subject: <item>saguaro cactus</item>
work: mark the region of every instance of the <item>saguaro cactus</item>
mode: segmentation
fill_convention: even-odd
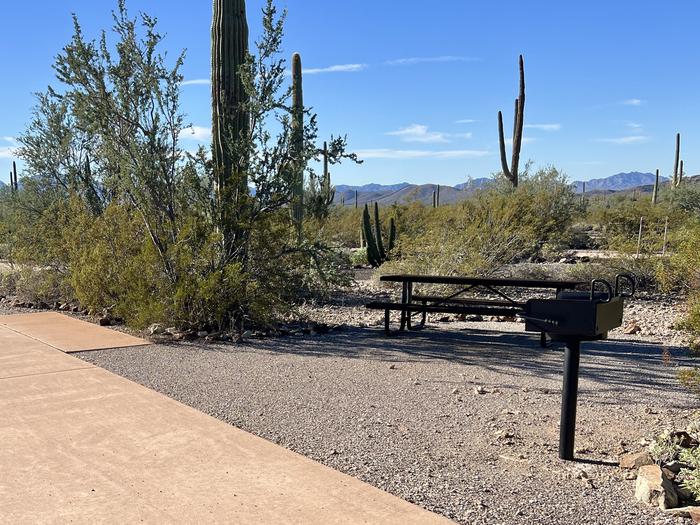
[[[519,62],[520,81],[519,90],[519,95],[515,102],[514,122],[512,146],[512,158],[510,168],[508,165],[506,154],[506,142],[504,134],[503,120],[502,111],[498,112],[499,141],[502,170],[506,178],[512,183],[514,187],[518,187],[519,177],[519,165],[523,134],[524,122],[525,94],[525,85],[524,62],[523,56],[519,55]]]
[[[656,205],[658,200],[659,186],[660,176],[660,172],[658,168],[656,171],[655,177],[655,181],[652,196],[652,205]]]
[[[680,156],[681,142],[681,134],[677,132],[676,138],[675,153],[674,162],[673,179],[673,183],[674,187],[678,185],[678,176]]]
[[[362,237],[364,237],[367,249],[367,259],[369,264],[373,267],[378,267],[386,261],[390,253],[395,246],[396,238],[396,226],[393,217],[390,221],[390,233],[388,243],[388,249],[385,250],[382,235],[378,204],[374,203],[374,230],[373,230],[370,217],[369,207],[366,203],[363,211],[362,232]]]
[[[10,174],[10,181],[11,191],[14,192],[18,191],[18,183],[17,170],[16,163],[14,160],[12,163],[12,170]]]
[[[236,235],[236,210],[232,212],[226,201],[231,200],[236,204],[240,204],[240,198],[248,192],[246,171],[247,167],[247,159],[243,158],[247,153],[236,146],[236,142],[247,134],[250,128],[250,118],[246,107],[248,98],[241,76],[241,69],[247,57],[249,34],[247,21],[245,0],[213,0],[213,17],[211,35],[212,142],[212,152],[217,198],[221,214],[219,218],[225,245],[229,247]]]
[[[301,235],[303,220],[303,212],[304,172],[305,166],[303,161],[304,135],[304,116],[303,93],[302,63],[300,53],[294,53],[292,57],[292,109],[291,154],[294,160],[292,184],[292,215],[297,230],[298,238],[301,239]]]

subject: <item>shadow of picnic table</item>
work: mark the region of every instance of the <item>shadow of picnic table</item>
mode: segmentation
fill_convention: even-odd
[[[518,388],[518,378],[525,375],[561,381],[564,343],[553,343],[547,348],[540,348],[538,334],[473,330],[418,330],[387,337],[380,328],[350,328],[345,331],[320,337],[287,337],[257,342],[250,348],[324,358],[329,357],[373,360],[391,363],[443,360],[459,366],[470,367],[496,372],[507,378],[499,388]],[[700,361],[693,357],[686,348],[617,339],[582,343],[580,392],[584,394],[588,391],[637,396],[642,402],[644,398],[658,397],[660,392],[686,394],[678,379],[679,367],[700,365]]]

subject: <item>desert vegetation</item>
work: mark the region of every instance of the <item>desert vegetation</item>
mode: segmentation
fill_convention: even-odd
[[[187,125],[179,100],[184,53],[168,61],[156,20],[145,14],[131,18],[123,1],[116,8],[112,30],[94,41],[85,36],[78,19],[74,18],[73,37],[55,58],[56,83],[38,95],[30,124],[19,138],[23,172],[2,189],[0,213],[1,256],[8,266],[1,279],[4,295],[17,294],[37,304],[76,304],[92,313],[107,310],[136,328],[159,322],[220,331],[273,323],[300,301],[321,297],[331,289],[350,284],[352,266],[367,264],[384,272],[490,275],[523,271],[517,263],[556,261],[573,249],[607,250],[607,257],[569,267],[572,278],[633,270],[644,289],[661,293],[682,293],[688,297],[687,328],[700,329],[698,258],[700,242],[700,193],[692,179],[686,178],[677,135],[673,179],[668,185],[656,181],[652,194],[634,191],[611,195],[576,193],[564,174],[554,166],[535,170],[531,162],[520,168],[525,99],[524,59],[519,60],[520,84],[515,104],[513,158],[508,166],[501,112],[498,119],[502,169],[488,186],[474,190],[468,199],[455,204],[441,204],[438,185],[431,206],[416,203],[361,207],[335,203],[329,167],[342,161],[362,162],[349,151],[343,135],[320,141],[316,116],[304,105],[302,57],[294,53],[289,66],[281,54],[285,17],[270,0],[263,11],[264,32],[250,51],[244,2],[216,2],[212,32],[212,145],[193,154],[184,152],[179,140]],[[323,173],[313,171],[314,160],[321,162]]]

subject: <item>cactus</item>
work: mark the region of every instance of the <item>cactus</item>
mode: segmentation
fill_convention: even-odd
[[[506,148],[503,124],[503,119],[502,112],[498,111],[498,120],[499,140],[501,163],[504,176],[511,182],[514,187],[518,187],[519,177],[519,164],[523,133],[524,123],[525,93],[525,85],[524,62],[523,56],[519,55],[519,62],[520,81],[519,90],[519,95],[515,102],[514,127],[513,133],[512,156],[511,165],[509,168],[506,156]]]
[[[359,201],[358,194],[358,190],[355,190],[355,209],[357,209],[359,204],[358,201]]]
[[[301,238],[303,219],[304,164],[303,160],[304,136],[303,78],[301,57],[299,53],[294,53],[292,57],[292,119],[291,142],[291,154],[294,162],[292,182],[292,214],[299,241]]]
[[[438,183],[436,193],[436,207],[439,207],[440,205],[440,186]]]
[[[388,243],[388,249],[385,250],[382,234],[378,205],[375,201],[374,206],[374,228],[372,228],[368,203],[364,206],[361,237],[365,241],[367,249],[367,259],[369,264],[373,267],[379,267],[387,260],[396,243],[396,227],[394,218],[390,219],[390,231]]]
[[[17,192],[18,190],[18,183],[17,170],[16,163],[14,160],[12,163],[12,170],[10,174],[10,184],[12,192]]]
[[[322,154],[323,154],[323,180],[321,186],[321,197],[324,207],[327,208],[332,205],[335,198],[335,188],[332,187],[331,182],[331,175],[329,169],[329,157],[327,143],[324,142]]]
[[[396,239],[396,227],[395,220],[392,216],[392,218],[390,218],[390,232],[388,246],[388,252],[391,253],[395,247]]]
[[[437,207],[437,195],[435,190],[433,190],[432,197],[432,207],[435,208]]]
[[[658,200],[659,188],[660,172],[658,168],[656,171],[655,177],[655,181],[653,189],[652,198],[652,205],[656,205]]]
[[[245,0],[213,0],[213,18],[211,32],[211,79],[212,101],[212,153],[217,201],[221,214],[219,218],[225,246],[230,249],[237,235],[237,207],[232,210],[225,204],[230,198],[236,205],[240,205],[241,197],[248,193],[246,170],[247,160],[233,157],[246,153],[237,152],[236,141],[247,134],[250,128],[250,117],[246,107],[249,98],[241,76],[241,70],[248,56],[248,40],[249,36]]]
[[[680,181],[678,175],[680,155],[681,139],[681,134],[677,132],[676,138],[676,142],[675,155],[673,175],[672,183],[673,187],[677,187]]]
[[[684,162],[682,159],[680,162],[680,166],[678,176],[678,184],[679,186],[682,182],[683,177],[684,173]]]

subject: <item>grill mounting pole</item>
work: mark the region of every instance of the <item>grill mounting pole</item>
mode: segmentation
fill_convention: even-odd
[[[578,385],[580,356],[580,340],[567,340],[565,350],[563,383],[560,428],[559,456],[561,460],[574,460],[574,449],[576,418]]]

